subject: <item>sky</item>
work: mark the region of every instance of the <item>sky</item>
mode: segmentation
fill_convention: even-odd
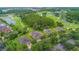
[[[0,7],[78,7],[79,5],[79,0],[0,0]]]

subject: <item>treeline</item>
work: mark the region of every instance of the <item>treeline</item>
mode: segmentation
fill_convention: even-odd
[[[69,21],[73,21],[74,20],[79,21],[79,11],[69,11],[68,13],[67,11],[66,17],[68,20]]]
[[[22,9],[16,9],[8,10],[2,11],[4,10],[0,9],[0,14],[6,14],[17,13],[27,13],[34,12],[32,10]]]

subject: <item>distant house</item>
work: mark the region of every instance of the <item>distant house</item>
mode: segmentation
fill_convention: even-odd
[[[37,42],[42,41],[40,40],[44,37],[43,36],[40,32],[36,31],[34,31],[30,33],[30,34],[34,40],[35,38]]]
[[[9,24],[15,25],[17,23],[15,21],[10,19],[11,15],[10,17],[3,18],[2,20],[8,23]]]
[[[44,29],[44,33],[47,34],[47,35],[52,33],[53,32],[49,29]]]
[[[61,27],[59,26],[54,29],[57,31],[61,31],[65,30]]]
[[[57,17],[59,17],[61,12],[60,11],[56,11],[55,13],[54,11],[54,15]]]
[[[34,11],[38,11],[42,9],[42,7],[36,8],[38,7],[32,7],[31,10]]]
[[[70,39],[65,42],[73,45],[77,44],[76,43],[74,39]]]
[[[58,43],[55,47],[54,45],[54,48],[51,49],[54,51],[65,51],[65,46],[59,43],[59,45]]]
[[[3,32],[7,33],[12,31],[12,29],[4,24],[0,24],[0,32]]]
[[[48,16],[52,16],[53,14],[53,12],[43,11],[41,12],[37,12],[38,15],[46,17]]]

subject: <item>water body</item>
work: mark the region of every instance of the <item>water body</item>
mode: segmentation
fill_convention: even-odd
[[[9,24],[15,25],[16,23],[16,22],[7,17],[2,19],[7,22]]]

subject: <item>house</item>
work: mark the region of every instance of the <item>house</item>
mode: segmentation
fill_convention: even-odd
[[[15,21],[10,18],[12,16],[4,18],[1,19],[9,24],[14,25],[17,23]]]
[[[30,39],[24,36],[19,38],[19,42],[22,44],[26,44],[29,50],[30,48],[31,50],[32,45]]]
[[[59,26],[54,29],[57,31],[61,31],[65,30],[61,27]]]
[[[12,31],[12,29],[8,26],[7,26],[4,24],[0,24],[0,32],[4,32],[7,33]]]
[[[54,51],[65,51],[65,46],[59,43],[59,45],[58,43],[55,47],[54,45],[54,48],[51,49]]]

